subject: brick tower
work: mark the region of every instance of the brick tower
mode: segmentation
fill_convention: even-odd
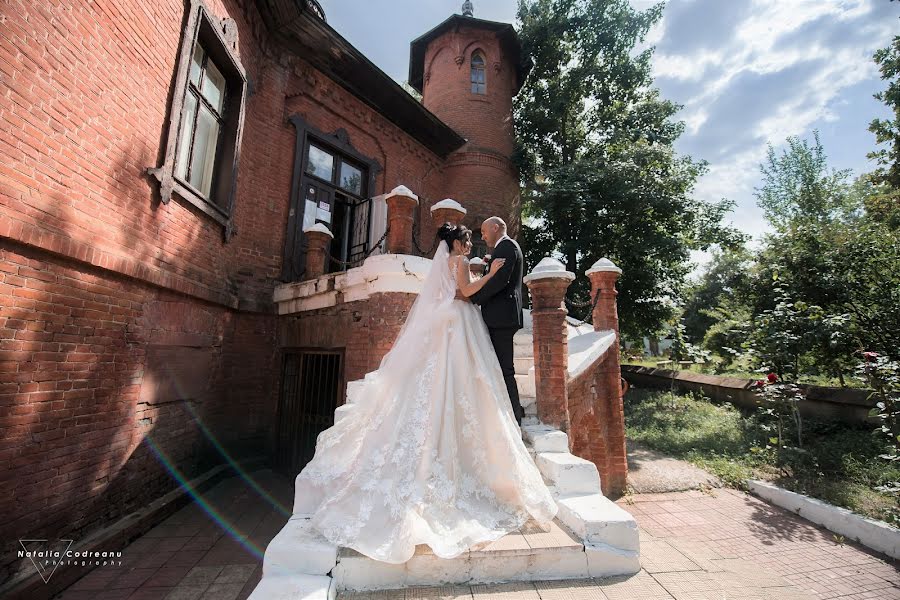
[[[477,232],[482,220],[490,215],[499,215],[507,221],[511,238],[518,235],[521,216],[518,174],[511,161],[514,144],[512,100],[521,87],[530,65],[523,62],[516,32],[510,24],[474,18],[471,1],[463,4],[463,14],[452,16],[411,43],[409,84],[422,94],[424,106],[465,138],[467,143],[447,158],[444,168],[444,184],[446,195],[460,202],[468,211],[464,223]]]

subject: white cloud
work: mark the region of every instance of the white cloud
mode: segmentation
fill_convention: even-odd
[[[678,117],[686,122],[686,131],[679,143],[679,150],[709,161],[710,171],[698,182],[696,193],[705,199],[732,198],[739,204],[732,217],[734,225],[756,236],[766,230],[766,223],[755,203],[752,190],[760,182],[759,164],[765,156],[767,141],[779,147],[789,135],[810,136],[811,128],[822,122],[840,123],[855,106],[842,100],[842,92],[862,82],[878,79],[872,56],[874,50],[887,44],[896,28],[897,6],[878,0],[756,0],[752,2],[724,2],[720,0],[671,0],[653,34],[657,47],[654,59],[654,76],[664,95],[685,105]],[[870,148],[859,148],[860,157]]]

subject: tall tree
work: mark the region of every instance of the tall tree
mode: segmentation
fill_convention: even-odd
[[[705,172],[706,164],[676,154],[671,146],[683,131],[683,123],[672,120],[680,106],[661,98],[650,77],[652,48],[635,52],[662,13],[662,3],[644,11],[635,10],[627,0],[519,0],[518,18],[523,49],[536,63],[516,101],[517,160],[522,178],[526,258],[530,265],[550,254],[559,257],[570,271],[580,274],[598,259],[606,255],[624,269],[620,284],[619,307],[623,334],[635,337],[657,330],[673,313],[673,299],[680,291],[689,268],[689,251],[717,242],[734,243],[742,237],[722,224],[722,218],[733,205],[729,202],[705,203],[690,195],[696,179]],[[587,279],[580,276],[569,290],[576,300],[587,300]]]
[[[888,47],[875,51],[874,60],[879,66],[882,78],[888,82],[887,89],[873,96],[883,102],[893,113],[893,119],[873,119],[868,130],[875,134],[877,145],[886,144],[887,148],[881,148],[869,154],[869,158],[875,160],[879,167],[867,177],[872,187],[867,197],[866,207],[870,213],[893,229],[900,228],[900,36],[896,36]]]
[[[842,378],[854,361],[853,350],[866,349],[897,355],[896,341],[900,332],[900,236],[866,208],[875,189],[866,175],[851,183],[849,171],[829,169],[826,154],[814,132],[814,145],[795,137],[787,139],[787,146],[778,156],[770,146],[767,161],[760,166],[765,181],[755,194],[775,232],[766,237],[759,255],[750,292],[755,336],[753,346],[762,362],[796,374],[808,369]]]
[[[805,223],[812,224],[823,224],[846,215],[858,208],[852,201],[848,179],[851,173],[851,169],[841,170],[829,169],[824,149],[820,141],[818,131],[813,131],[814,144],[810,145],[807,141],[795,136],[787,138],[787,147],[779,156],[769,143],[766,162],[760,166],[763,176],[763,185],[756,189],[757,200],[770,224],[778,231],[782,232]]]
[[[746,298],[750,282],[750,269],[752,256],[745,247],[734,249],[714,249],[710,260],[703,270],[697,282],[689,287],[685,296],[684,315],[685,333],[692,342],[697,343],[703,341],[709,329],[720,320],[721,310],[719,306],[727,303],[731,306],[738,298]]]
[[[896,36],[890,45],[875,52],[874,59],[879,67],[882,79],[888,82],[887,89],[873,96],[884,103],[893,111],[893,119],[873,119],[869,126],[869,130],[876,135],[876,143],[887,144],[887,148],[880,149],[869,154],[869,158],[876,160],[880,167],[873,174],[875,183],[885,183],[895,190],[900,190],[900,36]]]

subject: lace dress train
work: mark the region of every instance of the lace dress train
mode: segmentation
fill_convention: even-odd
[[[532,518],[546,526],[556,515],[557,507],[522,440],[494,350],[478,306],[449,297],[453,273],[433,273],[428,277],[442,279],[439,292],[419,298],[394,346],[379,368],[365,379],[357,400],[342,419],[318,436],[315,455],[297,477],[294,513],[310,516],[312,526],[332,543],[356,550],[372,558],[389,563],[404,563],[414,555],[416,544],[427,544],[438,557],[453,558],[477,543],[499,539]],[[446,271],[446,246],[442,241],[433,261]]]

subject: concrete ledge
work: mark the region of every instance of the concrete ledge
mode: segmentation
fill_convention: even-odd
[[[248,598],[248,600],[272,600],[278,598],[296,600],[336,600],[336,587],[332,578],[327,576],[301,575],[291,576],[265,576],[260,582]]]
[[[616,332],[611,330],[597,331],[592,331],[568,338],[568,377],[570,381],[585,373],[615,344]]]
[[[715,401],[727,402],[747,408],[754,408],[760,404],[757,394],[753,391],[752,387],[756,380],[703,374],[689,371],[679,371],[632,365],[621,365],[622,375],[629,383],[641,387],[701,392]],[[800,402],[799,408],[803,417],[831,418],[853,423],[878,422],[868,416],[869,411],[875,407],[875,401],[869,398],[871,391],[853,388],[834,388],[801,384],[800,387],[806,391],[808,397]]]
[[[536,388],[534,367],[533,366],[529,369],[529,373],[525,375],[519,374],[514,375],[519,393],[520,395],[536,397]]]
[[[343,272],[326,274],[316,279],[277,285],[273,292],[273,299],[279,315],[291,314],[324,308],[340,304],[368,299],[374,293],[401,293],[418,294],[431,263],[430,259],[411,255],[393,254],[376,254],[367,258],[362,265]]]
[[[865,546],[894,558],[900,558],[900,531],[884,522],[864,517],[844,508],[835,506],[820,500],[787,490],[763,481],[755,480],[746,480],[752,493],[776,505],[791,511],[814,523],[821,525],[831,531],[856,541]]]
[[[309,518],[293,515],[265,549],[263,569],[264,576],[325,575],[331,572],[337,562],[338,548],[324,539],[310,527]]]

